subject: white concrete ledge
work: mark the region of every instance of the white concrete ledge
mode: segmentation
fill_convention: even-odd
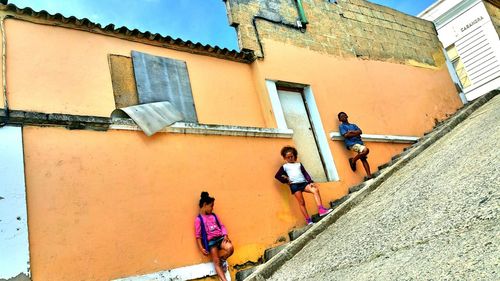
[[[361,136],[363,140],[363,141],[370,142],[380,142],[401,143],[414,143],[418,141],[420,137],[411,136],[407,136],[387,135],[362,134]],[[343,141],[344,139],[340,134],[339,132],[330,132],[330,139],[333,140],[341,140]]]
[[[177,122],[172,125],[161,130],[158,132],[169,133],[194,134],[210,135],[229,136],[260,137],[271,138],[292,138],[293,134],[293,130],[289,129],[264,128],[254,127],[219,125],[215,125],[191,123]],[[109,128],[115,130],[122,130],[141,131],[141,129],[130,119],[117,118],[112,120],[112,123]]]
[[[177,268],[172,269],[143,275],[139,275],[122,278],[111,280],[114,281],[157,281],[180,280],[190,280],[202,278],[204,277],[217,275],[214,267],[212,262],[200,264]],[[227,280],[232,281],[228,270],[225,275]]]

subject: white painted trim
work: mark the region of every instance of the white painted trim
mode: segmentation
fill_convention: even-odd
[[[445,58],[445,62],[447,66],[448,73],[449,73],[452,80],[455,85],[460,88],[460,92],[458,94],[462,103],[464,106],[468,102],[463,91],[463,87],[450,59],[447,53],[446,49],[442,48],[442,53],[444,54]]]
[[[494,90],[499,90],[500,88],[500,77],[498,77],[472,90],[466,89],[468,90],[465,94],[466,100],[471,101]]]
[[[418,141],[419,137],[412,136],[408,136],[386,135],[364,134],[361,135],[363,141],[370,142],[380,142],[401,143],[414,143]],[[330,132],[330,139],[333,140],[339,140],[343,141],[344,139],[340,134],[339,132]]]
[[[465,0],[460,3],[449,10],[448,10],[442,15],[437,18],[433,21],[435,23],[436,29],[439,29],[448,24],[458,17],[462,14],[463,14],[477,5],[484,5],[481,0]]]
[[[255,127],[233,126],[221,125],[214,125],[190,123],[177,122],[172,125],[161,130],[158,132],[169,133],[194,134],[229,136],[259,137],[270,138],[292,138],[294,130],[288,129],[263,128]],[[118,119],[113,119],[113,124],[110,125],[109,129],[119,130],[142,131],[131,119]]]
[[[212,262],[208,262],[210,263],[205,263],[166,270],[153,273],[122,278],[111,280],[114,281],[154,281],[187,280],[191,280],[201,278],[208,276],[212,276],[216,275],[215,269]],[[231,277],[228,270],[225,275],[227,280],[231,281]]]
[[[266,80],[266,84],[269,94],[269,96],[276,121],[277,125],[278,128],[283,129],[288,129],[285,119],[278,93],[276,85],[276,81],[268,80]]]
[[[338,181],[339,177],[333,158],[324,129],[322,124],[321,119],[317,105],[315,101],[312,89],[310,86],[304,87],[304,94],[311,120],[313,128],[313,132],[316,138],[319,152],[324,162],[325,167],[328,181]]]

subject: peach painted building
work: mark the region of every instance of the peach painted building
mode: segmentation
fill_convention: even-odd
[[[349,187],[363,180],[363,170],[352,173],[347,160],[350,154],[338,137],[337,112],[344,111],[362,128],[371,151],[369,161],[374,170],[462,105],[446,67],[443,53],[432,23],[366,1],[286,0],[256,1],[226,0],[229,21],[237,30],[241,51],[234,51],[126,28],[102,27],[87,20],[18,8],[3,1],[0,7],[2,45],[0,156],[0,243],[3,247],[0,263],[0,278],[10,278],[22,273],[36,281],[85,280],[113,280],[135,276],[137,280],[147,280],[145,275],[184,271],[182,278],[199,278],[210,271],[209,262],[197,249],[193,224],[200,192],[206,190],[217,199],[215,211],[222,219],[237,250],[229,260],[231,274],[235,266],[257,261],[264,249],[282,240],[290,229],[304,224],[297,205],[288,188],[272,178],[282,162],[279,152],[284,144],[299,147],[299,157],[319,184],[325,202],[338,199],[347,193]],[[116,109],[157,101],[141,102],[148,94],[162,92],[147,87],[169,92],[162,98],[185,117],[149,137],[131,119],[117,113]],[[306,197],[310,213],[316,212],[312,197]],[[165,98],[181,92],[183,96],[178,102]],[[172,62],[174,69],[157,65]]]

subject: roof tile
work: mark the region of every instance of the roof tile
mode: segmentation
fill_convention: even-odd
[[[142,32],[137,29],[131,30],[124,26],[115,29],[115,24],[109,24],[104,27],[97,23],[92,22],[87,18],[79,19],[73,16],[67,17],[59,13],[53,15],[44,10],[36,12],[32,8],[28,7],[22,9],[11,3],[8,3],[8,0],[0,0],[0,10],[9,11],[19,15],[23,15],[49,21],[57,21],[65,24],[78,26],[79,27],[99,29],[102,33],[114,36],[121,35],[127,37],[134,37],[138,39],[145,39],[154,42],[158,42],[162,47],[171,48],[176,50],[205,55],[246,63],[250,63],[254,61],[256,57],[253,51],[248,49],[244,49],[240,51],[231,50],[217,46],[205,45],[198,42],[194,43],[189,40],[185,41],[180,38],[173,39],[171,36],[164,36],[158,33],[153,34],[149,31]]]

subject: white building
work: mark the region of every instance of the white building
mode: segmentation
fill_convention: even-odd
[[[437,30],[438,36],[444,47],[449,60],[452,76],[465,95],[468,102],[492,90],[500,88],[500,42],[498,33],[500,29],[500,0],[439,0],[418,15],[418,17],[434,22]]]

